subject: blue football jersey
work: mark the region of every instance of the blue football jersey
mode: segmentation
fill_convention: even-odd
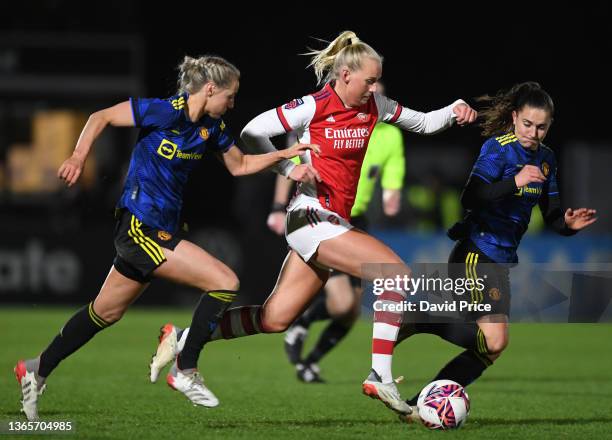
[[[534,151],[523,147],[513,133],[502,136],[489,138],[483,145],[478,158],[470,174],[477,176],[486,182],[491,183],[514,178],[526,164],[539,167],[546,179],[544,183],[531,183],[521,188],[515,193],[476,209],[471,210],[468,216],[470,231],[470,239],[488,256],[493,260],[500,263],[518,263],[516,251],[522,237],[526,231],[530,220],[532,210],[543,194],[553,195],[558,194],[557,175],[557,165],[554,153],[551,149],[542,144]]]
[[[122,194],[117,206],[121,208],[126,208],[145,224],[172,233],[176,232],[179,226],[183,191],[189,174],[207,150],[224,153],[235,143],[222,119],[216,119],[206,116],[195,122],[191,122],[185,111],[185,104],[188,98],[186,93],[166,99],[150,98],[130,98],[135,126],[141,127],[136,145],[132,154],[128,172]]]

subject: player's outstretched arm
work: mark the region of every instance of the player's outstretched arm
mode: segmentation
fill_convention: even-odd
[[[239,176],[253,174],[264,170],[285,160],[288,160],[294,157],[304,155],[309,150],[318,155],[321,152],[319,146],[315,144],[302,144],[298,143],[284,150],[278,150],[262,154],[243,154],[238,147],[234,146],[230,147],[223,155],[223,162],[232,175]]]
[[[413,110],[402,106],[398,103],[382,95],[375,94],[375,98],[379,113],[379,120],[385,122],[394,124],[404,130],[420,134],[429,135],[435,134],[444,130],[452,126],[455,122],[461,126],[469,124],[475,121],[477,117],[477,112],[461,99],[457,100],[451,104],[440,109],[428,112],[422,112]]]
[[[270,139],[286,132],[279,120],[275,110],[269,110],[259,115],[249,122],[244,128],[241,133],[241,138],[244,143],[251,151],[259,153],[272,153],[278,151]],[[274,165],[273,171],[284,176],[288,176],[295,167],[297,165],[289,160],[283,160]]]
[[[65,160],[58,170],[58,177],[66,183],[69,188],[76,183],[82,172],[84,164],[95,141],[107,125],[120,126],[134,126],[134,121],[130,101],[125,101],[114,106],[95,112],[90,116],[81,133],[74,151],[71,157]]]
[[[563,213],[561,206],[560,198],[558,193],[553,195],[543,194],[539,201],[539,205],[542,215],[547,226],[559,234],[566,236],[570,236],[575,234],[580,230],[585,228],[594,223],[597,219],[596,214],[597,210],[586,208],[573,209],[569,208]]]

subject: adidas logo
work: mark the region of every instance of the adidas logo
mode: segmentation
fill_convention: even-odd
[[[334,115],[330,115],[326,120],[328,122],[334,123],[336,122],[333,116]]]

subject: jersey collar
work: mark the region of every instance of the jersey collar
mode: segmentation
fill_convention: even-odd
[[[331,93],[331,95],[335,98],[333,98],[339,106],[347,110],[355,110],[355,108],[350,107],[346,107],[344,103],[335,90],[333,86],[335,82],[335,80],[331,81],[325,85],[324,89],[325,89]]]

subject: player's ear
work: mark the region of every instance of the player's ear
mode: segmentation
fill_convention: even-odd
[[[212,82],[208,82],[203,86],[205,94],[207,97],[211,97],[214,94],[215,90],[215,84]]]
[[[512,117],[513,123],[516,127],[516,123],[518,115],[518,114],[516,110],[513,110],[512,113]]]
[[[351,72],[347,66],[343,66],[341,69],[340,79],[347,85],[350,80]]]

